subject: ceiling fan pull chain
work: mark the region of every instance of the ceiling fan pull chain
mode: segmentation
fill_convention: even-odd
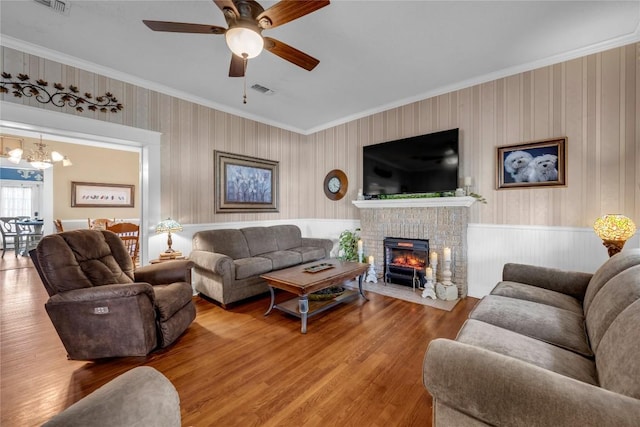
[[[243,104],[247,103],[246,82],[246,73],[248,60],[247,57],[248,56],[245,52],[243,55]]]

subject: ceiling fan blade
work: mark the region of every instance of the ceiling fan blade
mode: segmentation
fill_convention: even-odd
[[[318,65],[320,61],[303,52],[275,39],[268,37],[263,37],[265,42],[264,49],[300,67],[310,71]]]
[[[232,55],[229,72],[229,77],[243,77],[245,74],[245,62],[243,58],[232,53]]]
[[[299,0],[295,1],[283,0],[258,15],[257,20],[263,28],[274,28],[313,12],[330,4],[330,0]],[[267,17],[269,21],[271,21],[270,25],[264,25],[260,20]]]
[[[212,25],[201,24],[183,23],[160,21],[143,20],[143,23],[153,31],[173,32],[184,33],[218,34],[223,34],[226,32],[226,28]]]

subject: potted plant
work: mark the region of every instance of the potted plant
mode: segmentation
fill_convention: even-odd
[[[345,230],[340,234],[339,239],[339,249],[338,256],[341,260],[348,261],[358,261],[358,249],[357,244],[360,239],[358,232],[360,231],[360,228],[357,228],[353,231],[349,230]]]

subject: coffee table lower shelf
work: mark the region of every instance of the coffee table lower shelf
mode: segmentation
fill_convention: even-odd
[[[339,304],[349,302],[358,297],[358,291],[347,289],[340,295],[331,299],[325,300],[307,300],[308,307],[307,318],[327,310]],[[302,318],[299,305],[300,305],[300,299],[296,297],[283,302],[272,307],[298,318]]]

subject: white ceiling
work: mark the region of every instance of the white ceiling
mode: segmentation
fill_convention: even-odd
[[[248,62],[247,87],[256,83],[271,89],[276,93],[267,95],[248,89],[248,104],[242,105],[243,78],[228,78],[230,55],[223,36],[153,32],[141,23],[143,19],[209,24],[227,27],[222,13],[211,0],[183,1],[69,1],[69,15],[60,14],[32,0],[1,0],[0,5],[0,44],[192,101],[224,111],[303,134],[307,134],[377,112],[474,84],[640,40],[640,1],[358,1],[332,0],[330,5],[299,19],[264,33],[318,58],[321,62],[311,73],[266,52]],[[275,1],[260,1],[265,10]]]

